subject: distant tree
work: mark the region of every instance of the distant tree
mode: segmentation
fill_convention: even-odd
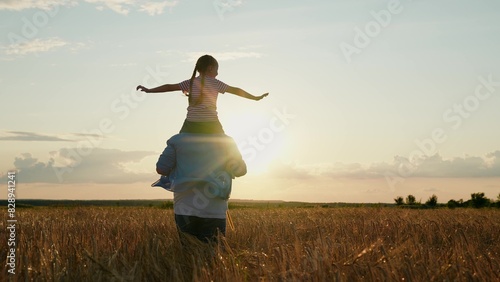
[[[447,202],[447,207],[450,208],[454,208],[459,207],[461,206],[459,202],[455,200],[451,199]]]
[[[488,206],[490,203],[490,199],[486,198],[484,193],[472,193],[470,202],[473,207],[476,208],[480,208]]]
[[[399,196],[394,199],[394,200],[398,206],[403,204],[404,202],[404,201],[403,197]]]
[[[436,207],[437,205],[437,199],[438,199],[436,195],[434,194],[424,203],[428,206],[432,207]]]
[[[415,205],[416,203],[416,198],[412,195],[411,194],[407,196],[406,199],[406,204],[409,205]]]

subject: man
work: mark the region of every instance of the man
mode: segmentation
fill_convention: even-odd
[[[180,133],[170,138],[167,142],[167,146],[160,156],[156,166],[157,171],[163,177],[152,185],[160,186],[174,192],[174,210],[176,225],[181,232],[190,234],[205,242],[215,240],[218,232],[225,236],[227,203],[231,192],[232,179],[246,174],[247,170],[246,165],[233,139],[225,134],[210,134]]]

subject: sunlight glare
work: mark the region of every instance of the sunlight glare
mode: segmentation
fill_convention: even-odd
[[[278,157],[283,152],[283,132],[275,132],[270,125],[273,116],[257,111],[246,110],[242,112],[233,112],[223,125],[226,133],[234,139],[247,165],[249,173],[263,173],[267,171],[270,163]]]

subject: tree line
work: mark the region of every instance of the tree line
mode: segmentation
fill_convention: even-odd
[[[399,196],[393,199],[397,206],[410,207],[425,207],[434,208],[440,206],[445,206],[449,208],[468,207],[476,208],[491,207],[496,207],[500,208],[500,192],[498,195],[496,201],[485,197],[485,193],[479,192],[477,193],[472,193],[471,198],[465,201],[462,199],[458,200],[451,199],[445,204],[438,204],[438,198],[434,193],[423,205],[420,200],[418,202],[414,196],[410,194],[405,198]]]

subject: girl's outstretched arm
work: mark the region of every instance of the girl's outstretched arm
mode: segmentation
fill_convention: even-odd
[[[259,96],[255,96],[247,92],[242,89],[236,87],[228,86],[226,90],[226,92],[245,98],[258,101],[265,97],[269,95],[269,93],[265,93],[265,94]]]
[[[181,89],[179,84],[164,84],[166,85],[158,86],[159,87],[149,89],[141,85],[137,86],[136,90],[141,91],[143,91],[147,93],[158,93],[176,91],[180,91]]]

